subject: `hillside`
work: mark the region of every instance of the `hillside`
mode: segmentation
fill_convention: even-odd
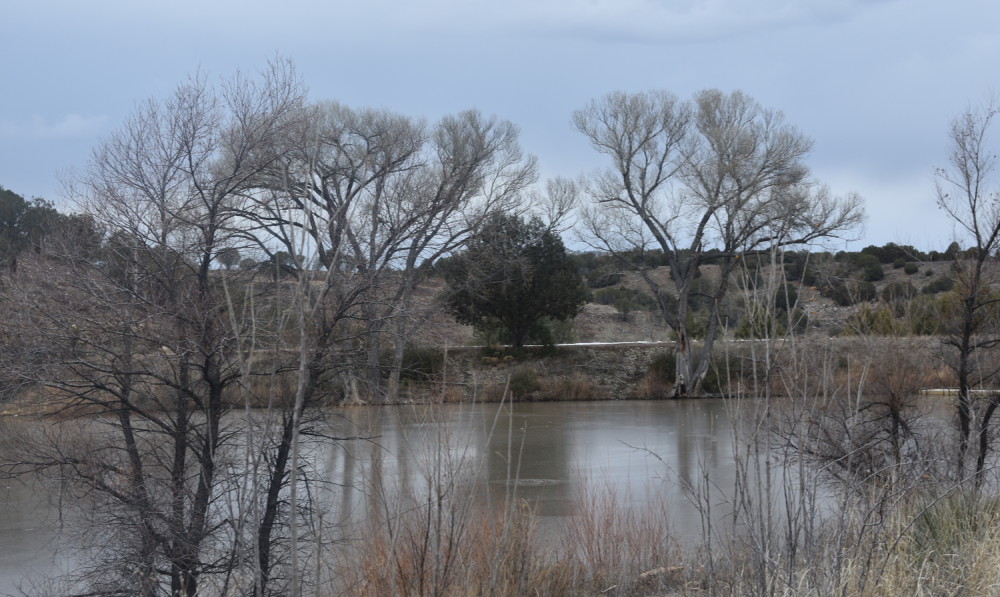
[[[580,342],[615,342],[670,341],[670,330],[657,313],[636,311],[625,321],[614,307],[590,302],[575,319],[575,341]],[[419,310],[424,314],[424,323],[413,339],[417,344],[462,346],[475,343],[471,326],[458,325],[436,299],[444,290],[445,286],[441,278],[430,278],[421,285],[417,293]],[[838,306],[832,298],[822,296],[821,287],[812,287],[794,283],[799,295],[798,305],[809,317],[808,333],[827,336],[837,334],[846,323],[849,315],[858,309],[858,305]],[[918,273],[908,276],[902,268],[894,269],[891,264],[883,264],[884,279],[874,283],[879,297],[886,286],[894,282],[910,282],[919,290],[933,279],[947,272],[953,261],[939,261],[920,265]],[[648,286],[637,272],[627,272],[617,286],[648,293]],[[666,266],[651,270],[651,277],[664,288],[673,293],[675,289]],[[718,265],[702,265],[702,276],[712,279],[718,277]],[[731,296],[735,304],[740,304],[739,289],[732,289]],[[877,298],[869,304],[878,302]]]

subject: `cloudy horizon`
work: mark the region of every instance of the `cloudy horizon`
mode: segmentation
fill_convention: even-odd
[[[996,87],[995,64],[1000,37],[993,29],[1000,7],[980,0],[946,5],[927,1],[775,0],[736,1],[564,0],[494,3],[447,0],[413,3],[384,0],[361,3],[290,1],[279,7],[263,2],[181,2],[147,7],[118,1],[25,3],[4,8],[8,25],[0,55],[8,91],[0,101],[1,185],[27,197],[38,196],[59,201],[58,173],[85,165],[90,148],[119,125],[140,100],[166,97],[178,83],[200,70],[216,80],[263,67],[277,54],[294,60],[313,100],[337,100],[354,107],[381,107],[430,120],[471,107],[518,124],[524,150],[538,156],[542,177],[575,177],[604,163],[569,123],[571,111],[608,92],[666,89],[685,100],[700,89],[743,90],[766,107],[784,111],[787,120],[816,142],[807,162],[815,178],[839,194],[856,191],[866,198],[869,220],[863,237],[847,246],[852,250],[889,241],[941,250],[955,234],[934,204],[932,171],[946,162],[948,121]]]

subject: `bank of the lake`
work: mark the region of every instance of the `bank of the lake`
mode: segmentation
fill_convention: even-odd
[[[577,401],[612,400],[658,400],[672,397],[675,365],[674,342],[609,342],[549,346],[503,347],[456,346],[408,347],[397,399],[390,402],[403,404],[452,403]],[[829,338],[812,335],[779,340],[769,348],[762,342],[719,340],[713,347],[712,361],[702,387],[702,396],[718,397],[728,393],[746,395],[756,382],[758,395],[766,363],[771,367],[771,396],[785,396],[790,389],[784,372],[813,359],[837,384],[852,379],[855,386],[869,376],[866,371],[881,368],[890,376],[901,368],[885,354],[902,354],[921,364],[918,370],[908,364],[908,392],[931,388],[951,388],[957,384],[941,353],[943,344],[935,337],[899,338],[848,337]],[[59,414],[65,405],[58,390],[36,386],[0,401],[0,417],[33,417]],[[339,375],[323,392],[325,406],[382,403],[379,392],[366,392],[362,381],[343,383],[345,376]],[[268,396],[266,376],[251,377],[259,396]],[[232,408],[244,408],[243,395],[234,389],[230,401]],[[295,371],[285,373],[284,383],[294,386]],[[693,341],[692,348],[697,354],[703,344]],[[383,379],[384,391],[388,385],[388,376]]]

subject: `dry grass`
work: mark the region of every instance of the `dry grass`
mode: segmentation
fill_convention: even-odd
[[[389,497],[395,508],[391,517],[373,516],[364,521],[359,540],[340,553],[336,567],[339,575],[337,594],[354,597],[462,597],[485,596],[656,595],[667,589],[683,587],[685,566],[681,565],[679,547],[669,531],[665,501],[646,495],[649,507],[631,505],[631,495],[618,493],[607,481],[578,496],[559,550],[547,551],[540,548],[535,507],[522,500],[470,504],[467,495],[459,493],[430,505],[396,495]]]
[[[644,378],[640,388],[640,394],[643,398],[650,399],[661,399],[669,397],[670,393],[673,389],[673,383],[650,371]]]
[[[579,376],[572,378],[566,378],[555,380],[543,378],[539,381],[541,388],[538,393],[544,400],[553,401],[583,401],[604,400],[608,399],[608,392],[591,380]]]
[[[955,492],[938,499],[925,498],[908,502],[894,511],[877,534],[863,541],[874,548],[870,550],[853,549],[835,561],[816,561],[811,567],[801,566],[793,576],[793,581],[780,589],[779,594],[787,596],[855,595],[868,597],[1000,595],[1000,504],[996,497],[975,497]],[[757,594],[749,587],[736,583],[732,594],[738,596]],[[818,577],[826,577],[827,583],[816,583]],[[856,525],[854,533],[863,533],[863,529]]]
[[[89,416],[99,414],[105,410],[95,405],[81,404],[71,396],[66,393],[53,388],[41,386],[37,386],[24,390],[15,396],[0,404],[0,417],[27,417],[46,418],[55,417],[61,419]]]
[[[609,398],[608,392],[593,381],[582,377],[567,378],[549,377],[540,377],[534,380],[533,391],[515,394],[512,401],[584,401],[605,400]],[[499,403],[504,397],[505,385],[496,384],[485,387],[476,399],[477,402],[492,403]]]
[[[636,504],[630,489],[621,492],[611,484],[609,475],[588,484],[575,501],[575,509],[566,522],[561,554],[566,566],[574,571],[578,593],[595,594],[611,592],[616,595],[645,595],[659,593],[671,584],[682,583],[683,569],[678,544],[670,529],[668,508],[662,495],[648,490],[645,499]]]
[[[572,571],[562,562],[553,562],[539,549],[533,509],[527,503],[495,504],[493,510],[482,504],[466,509],[460,501],[447,503],[444,519],[439,519],[433,509],[411,507],[398,512],[391,521],[370,520],[365,538],[355,543],[347,553],[342,552],[337,568],[340,574],[338,595],[354,597],[434,596],[438,597],[571,595]]]

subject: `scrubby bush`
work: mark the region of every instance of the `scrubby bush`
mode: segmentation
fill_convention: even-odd
[[[856,283],[838,285],[830,291],[830,296],[837,305],[844,306],[848,306],[858,302],[862,302],[874,299],[876,295],[875,285],[867,281],[861,281]]]
[[[729,383],[731,374],[736,374],[740,371],[742,357],[737,354],[721,354],[717,353],[712,355],[712,359],[709,365],[705,378],[702,383],[702,387],[705,392],[712,394],[716,394],[726,392],[730,390]]]
[[[629,301],[633,306],[632,310],[652,310],[657,308],[657,303],[653,297],[643,292],[621,286],[617,288],[608,288],[599,290],[594,293],[594,302],[604,305],[616,305],[619,301],[624,300]]]
[[[771,262],[764,262],[760,256],[750,256],[742,263],[743,269],[736,269],[737,283],[741,289],[755,289],[767,280],[766,266]]]
[[[439,373],[443,370],[445,358],[442,349],[435,347],[424,347],[411,344],[407,344],[404,349],[400,374],[400,378],[405,380],[424,381]],[[392,349],[386,349],[380,355],[380,360],[382,375],[386,378],[390,373],[394,356]]]
[[[592,288],[603,288],[617,284],[622,280],[623,274],[614,270],[608,266],[602,266],[589,271],[586,276],[587,284]]]
[[[952,279],[946,276],[939,276],[923,287],[922,292],[924,294],[937,294],[941,292],[946,292],[951,290],[954,285],[954,283]]]
[[[829,287],[824,288],[824,295],[829,296],[838,306],[847,306],[852,304],[856,301],[847,284],[838,284],[831,288]],[[830,290],[827,294],[826,290]]]
[[[961,249],[959,243],[952,241],[954,242],[950,243],[943,256],[945,260],[951,261],[956,259]]]
[[[861,254],[869,254],[878,258],[881,263],[893,263],[895,268],[903,267],[901,265],[897,266],[894,264],[901,259],[905,261],[912,258],[922,259],[924,255],[913,247],[909,245],[897,245],[892,242],[888,242],[882,247],[877,247],[873,245],[863,248]]]
[[[941,319],[943,326],[948,328],[952,331],[964,321],[966,316],[966,301],[972,298],[979,307],[973,319],[973,325],[981,326],[988,322],[1000,321],[1000,293],[988,285],[982,285],[976,296],[972,297],[966,287],[957,285],[950,291],[946,292],[935,298],[934,307],[936,315]]]
[[[905,336],[908,328],[895,319],[892,312],[888,307],[881,305],[873,309],[866,304],[860,307],[857,312],[849,316],[843,333],[848,336],[857,335],[892,336]]]
[[[816,263],[823,260],[826,256],[822,253],[817,253],[811,254],[806,251],[798,253],[790,252],[786,252],[784,260],[785,279],[789,282],[796,282],[800,281],[807,286],[811,286],[816,284],[817,274]]]
[[[283,251],[278,251],[272,256],[270,260],[260,262],[257,266],[258,271],[263,275],[271,277],[284,277],[294,275],[296,270],[296,262],[294,257],[288,253]]]
[[[568,318],[561,320],[555,320],[545,317],[543,324],[547,324],[551,331],[551,338],[554,344],[566,344],[576,342],[576,335],[575,320]]]
[[[657,353],[651,360],[648,366],[649,373],[664,383],[673,383],[676,377],[676,355],[673,350]]]
[[[884,272],[881,263],[878,258],[873,255],[867,254],[863,254],[856,260],[855,265],[861,272],[862,279],[869,282],[875,282],[884,278]]]
[[[525,345],[535,345],[550,346],[557,344],[573,342],[575,337],[575,325],[573,319],[554,320],[546,316],[538,318],[529,330],[525,340]],[[491,318],[473,326],[475,343],[487,346],[508,345],[513,344],[513,337],[507,328],[501,323]]]
[[[784,336],[785,332],[784,327],[772,317],[763,306],[756,304],[751,304],[746,314],[742,317],[738,326],[735,332],[735,338],[740,339],[752,339],[775,338]]]
[[[603,305],[613,305],[615,301],[624,298],[631,298],[632,294],[632,291],[623,286],[618,288],[605,288],[598,290],[593,293],[593,302]]]
[[[856,290],[858,301],[865,301],[874,300],[877,294],[875,285],[870,282],[862,281],[857,283]]]
[[[887,285],[883,290],[881,296],[882,301],[888,303],[893,303],[905,301],[911,299],[918,294],[917,289],[907,280],[902,282],[893,282]]]
[[[908,262],[903,267],[904,272],[908,275],[912,275],[918,272],[919,266],[914,262]]]
[[[679,304],[677,297],[669,292],[662,292],[660,299],[664,304],[666,309],[666,314],[669,316],[675,316],[677,312]],[[652,311],[662,314],[659,310],[659,306],[657,303],[657,308]]]
[[[691,310],[687,312],[686,325],[687,332],[689,339],[698,340],[703,340],[707,333],[707,329],[710,316],[710,311],[704,308],[698,311]]]
[[[703,309],[699,310],[689,309],[686,318],[686,327],[688,338],[692,340],[700,340],[704,339],[707,332],[708,322],[711,315],[709,309]],[[670,340],[676,340],[676,333],[672,330],[669,335]]]
[[[903,268],[906,264],[907,263],[905,259],[901,257],[893,261],[893,267],[894,269],[898,269]]]
[[[788,322],[790,331],[794,334],[799,334],[803,333],[807,330],[809,321],[808,314],[802,310],[797,308],[792,311],[790,319]],[[784,317],[779,317],[779,320],[784,320]]]
[[[916,297],[906,305],[906,319],[909,323],[911,333],[915,335],[937,335],[942,332],[942,328],[940,319],[937,314],[936,302],[933,296],[929,295],[922,295]]]
[[[623,321],[627,321],[631,313],[637,308],[629,299],[622,298],[615,301],[614,306],[616,310],[617,310]]]
[[[531,367],[522,367],[512,373],[509,380],[509,391],[511,395],[516,398],[523,397],[524,395],[538,391],[541,387],[538,377],[537,371]]]
[[[903,317],[907,312],[907,306],[910,300],[917,296],[919,292],[912,284],[907,281],[901,282],[894,282],[887,285],[883,290],[880,297],[882,301],[887,304],[895,317]]]
[[[777,289],[775,297],[775,306],[778,311],[786,311],[795,306],[798,300],[796,285],[787,283],[782,285]]]

